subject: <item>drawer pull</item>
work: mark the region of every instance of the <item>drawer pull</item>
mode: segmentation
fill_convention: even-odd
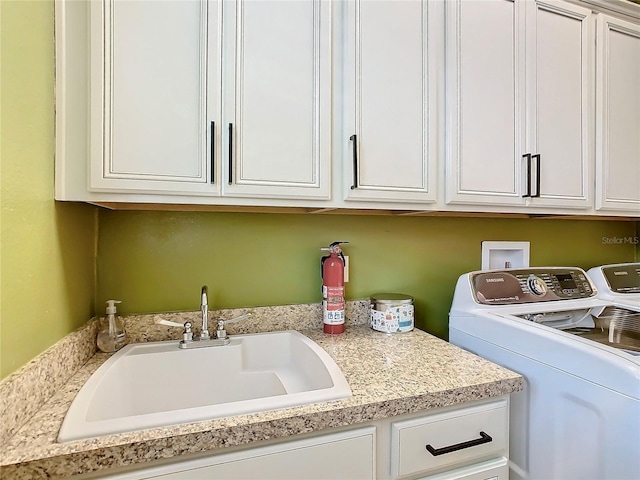
[[[426,449],[434,456],[436,456],[449,453],[463,449],[491,442],[493,440],[491,436],[482,431],[480,433],[480,438],[444,447],[436,449],[431,446],[430,444],[426,445]]]

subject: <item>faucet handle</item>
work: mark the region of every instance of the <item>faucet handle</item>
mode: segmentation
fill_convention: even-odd
[[[225,325],[229,323],[234,323],[249,317],[251,316],[251,312],[247,312],[232,319],[225,320],[221,319],[218,320],[218,324],[216,332],[216,339],[223,339],[228,338],[226,332]]]
[[[192,342],[193,340],[192,323],[188,321],[184,323],[175,322],[158,317],[155,318],[155,323],[168,326],[184,328],[182,336],[183,338],[182,343]]]
[[[227,334],[225,328],[225,321],[223,320],[219,320],[216,332],[216,338],[219,339],[223,339],[227,338]]]
[[[187,343],[187,342],[191,342],[193,341],[193,337],[192,326],[191,322],[185,322],[184,325],[183,339],[182,342]]]
[[[181,328],[185,327],[185,324],[168,320],[158,317],[155,318],[155,323],[158,324],[175,327],[181,327]]]
[[[251,312],[247,312],[245,313],[240,315],[236,317],[230,319],[224,320],[225,324],[234,323],[245,319],[251,316],[252,314]]]

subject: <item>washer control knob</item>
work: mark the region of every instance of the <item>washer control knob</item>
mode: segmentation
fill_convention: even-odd
[[[534,275],[530,275],[527,280],[527,285],[531,293],[537,296],[541,296],[545,295],[547,291],[547,287],[544,281],[540,278]]]

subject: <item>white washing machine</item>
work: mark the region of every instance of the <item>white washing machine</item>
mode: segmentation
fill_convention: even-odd
[[[623,263],[617,264],[605,265],[591,268],[587,273],[589,277],[597,288],[599,298],[609,301],[620,307],[640,312],[640,263]]]
[[[449,319],[449,338],[450,342],[519,373],[526,379],[523,391],[512,395],[510,426],[510,478],[544,480],[640,480],[640,330],[636,330],[638,318],[622,316],[613,302],[598,297],[596,289],[583,269],[572,267],[533,267],[529,268],[471,272],[460,277],[457,283]]]

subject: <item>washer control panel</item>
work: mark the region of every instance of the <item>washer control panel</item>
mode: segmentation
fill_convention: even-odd
[[[534,268],[484,271],[474,272],[469,275],[471,285],[476,301],[483,304],[514,304],[593,297],[597,293],[583,269],[575,267],[568,268],[560,267],[538,267]]]

